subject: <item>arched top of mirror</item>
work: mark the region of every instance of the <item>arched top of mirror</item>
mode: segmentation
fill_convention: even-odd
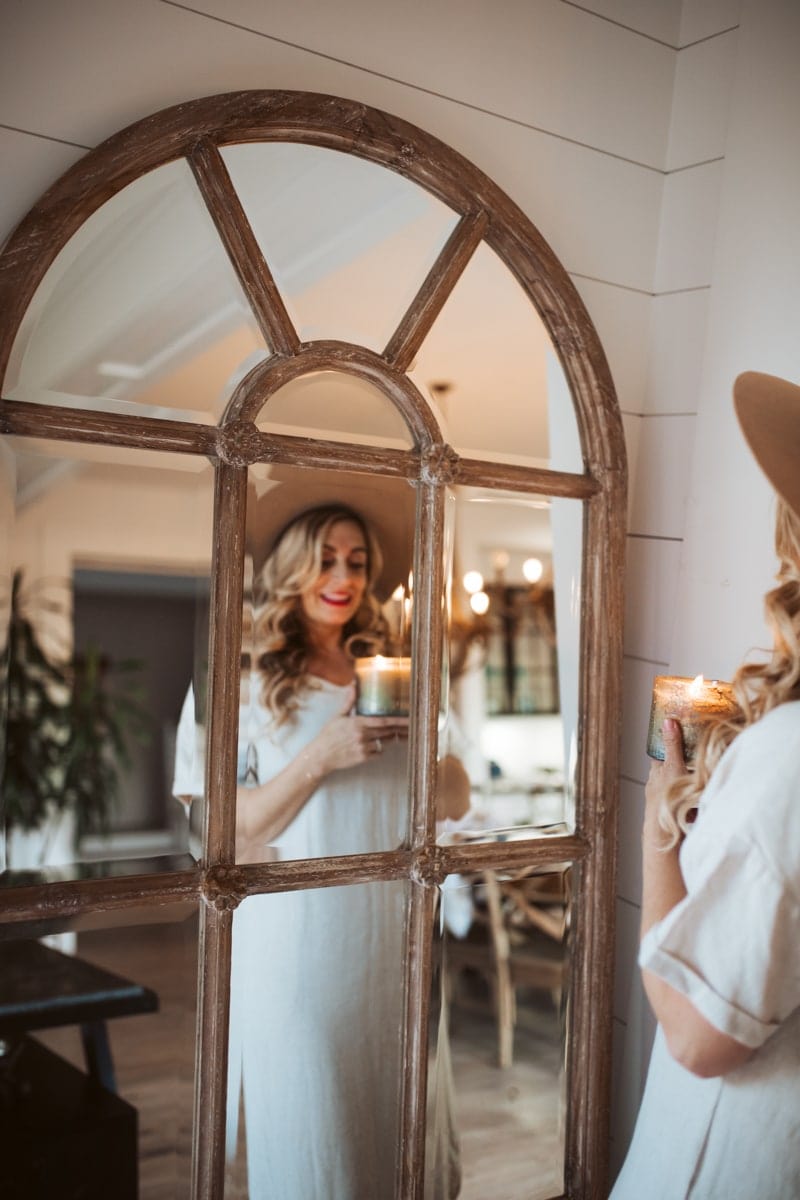
[[[356,103],[316,94],[255,91],[204,98],[163,111],[119,133],[83,159],[49,190],[11,237],[0,259],[0,361],[6,398],[71,404],[63,396],[81,396],[79,407],[155,414],[214,424],[247,372],[264,361],[296,356],[309,336],[357,342],[386,364],[375,385],[397,404],[397,378],[415,370],[436,339],[437,319],[461,280],[492,252],[515,281],[520,297],[534,306],[566,377],[564,392],[574,401],[583,465],[602,487],[611,474],[624,478],[624,453],[620,420],[605,359],[590,320],[565,271],[525,215],[482,172],[432,136],[398,119]],[[95,259],[96,279],[125,244],[125,230],[158,266],[148,277],[150,297],[159,287],[162,307],[167,302],[169,268],[174,268],[183,302],[173,307],[159,346],[141,326],[142,282],[135,286],[137,262],[116,289],[116,303],[101,324],[108,340],[95,348],[90,370],[101,379],[87,383],[87,364],[73,353],[81,325],[79,305],[66,315],[63,296],[68,284],[87,286],[83,265]],[[257,184],[265,149],[284,222],[304,184],[289,168],[307,150],[308,228],[314,250],[309,261],[269,262],[270,247],[258,240],[266,221]],[[326,212],[319,213],[319,181],[339,157],[330,151],[344,152],[358,186],[326,193]],[[325,270],[350,291],[328,334],[319,319],[320,296],[332,283]],[[386,277],[381,258],[391,252],[399,263],[384,305],[364,306],[365,281]],[[55,270],[47,307],[61,303],[62,319],[57,335],[44,338],[46,321],[37,291]],[[48,370],[26,372],[23,351],[37,343],[46,345]],[[139,226],[135,234],[119,201],[134,180]],[[90,217],[100,239],[79,266],[82,226]],[[347,257],[345,243],[362,230],[362,257]],[[475,453],[476,430],[459,440],[462,452]],[[438,379],[425,378],[419,389],[436,400]],[[485,403],[497,406],[506,392],[501,386]],[[367,226],[362,188],[372,189]],[[412,228],[422,232],[410,253],[407,239]],[[332,227],[333,214],[342,220],[339,245]],[[139,355],[132,363],[124,356],[129,344]],[[159,207],[166,225],[149,221]],[[123,315],[131,327],[118,340]],[[528,461],[545,457],[532,451]]]

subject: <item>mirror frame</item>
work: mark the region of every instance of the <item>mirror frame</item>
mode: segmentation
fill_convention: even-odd
[[[524,213],[479,169],[431,135],[393,116],[358,103],[320,94],[280,91],[242,91],[196,100],[164,110],[121,131],[84,157],[48,190],[8,240],[0,258],[0,379],[4,376],[17,329],[46,270],[74,232],[108,199],[141,175],[176,158],[186,158],[255,316],[274,353],[240,383],[218,427],[2,400],[0,433],[176,451],[210,457],[215,466],[215,541],[212,570],[207,813],[202,861],[194,868],[173,873],[5,888],[0,922],[20,924],[190,898],[202,900],[192,1197],[221,1200],[223,1193],[229,971],[233,909],[245,897],[254,893],[402,878],[411,886],[405,1018],[401,1141],[396,1196],[422,1198],[431,940],[437,887],[450,872],[571,861],[577,877],[568,1031],[565,1196],[600,1199],[606,1194],[609,1127],[619,727],[622,655],[622,599],[626,502],[626,463],[621,419],[608,366],[594,326],[564,267]],[[234,858],[235,759],[247,466],[260,461],[377,472],[409,478],[418,489],[415,679],[410,842],[399,850],[362,856],[276,864],[236,865]],[[454,483],[574,498],[584,502],[578,752],[575,833],[502,843],[438,846],[434,835],[434,800],[441,615],[444,490]],[[414,181],[460,214],[459,222],[382,354],[333,340],[301,344],[230,181],[219,148],[232,142],[303,142],[359,156]],[[572,392],[585,469],[575,474],[461,457],[446,444],[430,409],[405,372],[479,242],[486,241],[511,271],[546,327]],[[393,401],[409,427],[415,446],[407,452],[262,433],[252,420],[273,393],[289,380],[323,367],[367,379]]]

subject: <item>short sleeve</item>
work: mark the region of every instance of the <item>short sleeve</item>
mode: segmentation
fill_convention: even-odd
[[[178,798],[188,797],[197,798],[204,796],[204,741],[202,728],[196,724],[194,696],[193,690],[190,686],[184,701],[177,729],[176,740],[174,773],[172,791],[174,796]]]
[[[640,947],[639,965],[654,973],[687,997],[704,1017],[719,1030],[753,1049],[761,1045],[800,1003],[800,917],[797,901],[756,840],[739,833],[721,850],[687,895],[664,919],[649,930]]]

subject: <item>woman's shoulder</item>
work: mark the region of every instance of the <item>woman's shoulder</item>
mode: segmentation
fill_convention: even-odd
[[[800,742],[800,700],[788,701],[773,708],[752,725],[747,727],[732,744],[731,748],[738,751],[737,757],[756,757],[767,754],[773,764],[776,757],[795,762],[800,772],[800,759],[795,758]]]
[[[763,858],[769,861],[775,874],[796,879],[800,853],[800,701],[791,701],[778,706],[740,734],[731,745],[711,780],[706,835],[713,834],[724,840],[728,837],[743,838],[746,843],[757,845]]]
[[[800,701],[792,701],[777,706],[751,725],[743,729],[728,746],[712,773],[701,802],[701,807],[711,807],[720,793],[726,793],[726,805],[732,810],[753,804],[757,793],[768,787],[774,787],[775,776],[788,782],[800,775]]]

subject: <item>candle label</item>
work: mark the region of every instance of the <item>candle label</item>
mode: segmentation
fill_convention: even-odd
[[[662,730],[664,718],[673,717],[679,721],[683,736],[684,756],[687,763],[693,760],[703,727],[713,718],[727,715],[737,708],[731,684],[717,680],[707,681],[701,675],[695,677],[657,676],[654,682],[647,741],[647,755],[655,760],[664,761],[666,756]]]
[[[355,666],[357,688],[356,713],[365,716],[408,716],[410,709],[410,687],[411,659],[376,656],[371,658],[356,659]]]

